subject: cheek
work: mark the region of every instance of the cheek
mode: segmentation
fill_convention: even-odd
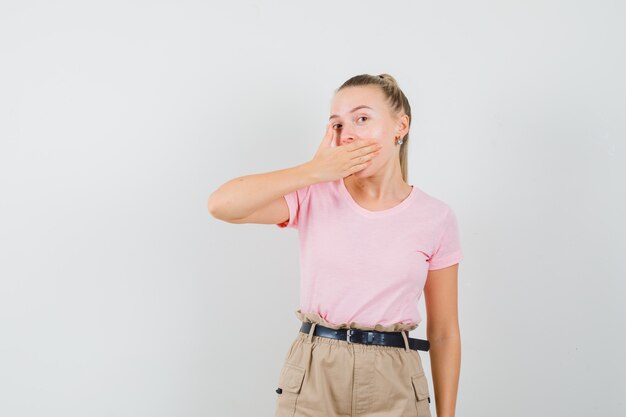
[[[365,133],[369,139],[373,139],[375,140],[380,144],[385,144],[386,139],[384,139],[388,136],[385,134],[385,130],[380,128],[372,128],[368,129],[366,133]],[[385,151],[383,148],[381,151]]]

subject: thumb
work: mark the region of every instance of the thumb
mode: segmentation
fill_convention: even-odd
[[[334,141],[335,137],[335,131],[332,127],[332,123],[328,123],[326,127],[326,132],[321,144],[320,148],[327,148],[331,147]]]

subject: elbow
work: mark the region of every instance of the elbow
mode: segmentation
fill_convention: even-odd
[[[223,220],[223,210],[222,210],[217,197],[216,197],[215,193],[212,193],[209,197],[207,203],[207,205],[208,213],[213,217],[220,220]]]
[[[439,323],[435,324],[427,325],[427,339],[435,342],[452,341],[456,341],[460,340],[460,331],[458,321],[454,320],[451,320],[447,323],[443,324]]]
[[[229,211],[226,207],[226,205],[221,202],[218,196],[214,193],[208,198],[207,205],[208,213],[214,218],[220,220],[230,223],[235,223],[236,219],[229,215]]]

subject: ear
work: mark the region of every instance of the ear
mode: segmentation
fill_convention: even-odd
[[[409,116],[405,114],[403,114],[399,119],[399,120],[396,126],[396,135],[401,135],[399,136],[403,138],[409,131]]]

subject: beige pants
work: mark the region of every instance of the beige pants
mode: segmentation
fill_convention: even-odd
[[[335,328],[348,327],[347,323],[338,326],[330,324],[316,315],[303,314],[297,309],[296,314],[301,320],[313,323],[308,334],[299,330],[288,351],[279,375],[275,417],[431,417],[429,389],[427,380],[418,351],[409,348],[405,332],[405,347],[396,347],[351,343],[341,340],[312,335],[317,324]],[[377,327],[376,330],[389,331],[403,331],[404,324],[398,324],[391,327]],[[369,330],[373,328],[351,323],[349,327]]]

